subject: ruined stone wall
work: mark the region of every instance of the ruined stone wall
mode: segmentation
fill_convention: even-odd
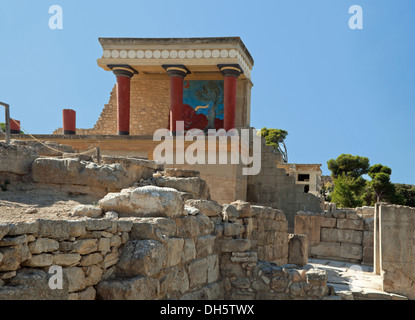
[[[328,259],[373,265],[374,240],[373,208],[357,208],[355,209],[340,209],[321,213],[307,212],[298,212],[295,218],[295,225],[294,232],[297,234],[307,234],[309,238],[309,257],[324,259]]]
[[[405,295],[410,299],[415,299],[415,288],[414,284],[415,278],[415,254],[414,250],[415,226],[415,208],[403,206],[383,204],[379,206],[379,210],[376,214],[376,231],[375,244],[379,249],[379,254],[377,257],[383,279],[383,291]]]
[[[167,128],[168,124],[170,105],[170,85],[168,79],[159,80],[145,79],[139,79],[132,77],[131,82],[130,107],[130,135],[148,135],[152,136],[157,129]],[[117,103],[116,84],[111,92],[108,104],[105,105],[96,123],[92,129],[77,129],[76,133],[83,135],[117,135]],[[62,134],[62,129],[56,129],[53,134]]]
[[[287,219],[282,211],[268,207],[251,205],[247,202],[239,201],[222,205],[210,199],[209,188],[198,172],[188,170],[164,169],[146,160],[130,158],[102,157],[102,164],[77,159],[33,158],[25,165],[25,174],[36,187],[51,185],[60,191],[57,186],[65,186],[75,192],[101,183],[103,189],[115,183],[110,189],[125,189],[108,193],[94,205],[77,205],[69,215],[60,213],[48,218],[32,216],[25,221],[23,216],[16,220],[10,215],[0,216],[0,299],[72,299],[76,300],[109,299],[121,300],[128,299],[207,299],[324,299],[328,294],[327,275],[309,268],[303,268],[304,260],[288,266],[292,237],[287,232]],[[18,150],[5,148],[3,156],[10,152],[10,157],[20,159]],[[119,177],[128,179],[120,184]]]
[[[303,186],[295,184],[295,176],[287,176],[285,169],[277,168],[276,164],[281,161],[281,154],[273,152],[273,147],[267,146],[263,142],[261,153],[261,171],[258,175],[252,176],[248,176],[247,197],[247,201],[255,204],[264,205],[280,209],[284,212],[287,218],[290,229],[294,227],[294,220],[295,214],[299,211],[313,211],[317,212],[321,211],[320,203],[320,199],[309,193],[304,193]]]

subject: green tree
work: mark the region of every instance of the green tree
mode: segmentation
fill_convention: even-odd
[[[368,169],[368,174],[372,181],[368,181],[366,189],[362,196],[363,202],[367,205],[373,205],[377,202],[384,201],[391,203],[399,204],[402,200],[396,194],[395,187],[390,180],[392,172],[391,168],[388,167],[381,164],[375,164]]]
[[[288,134],[288,132],[284,130],[280,129],[269,129],[265,127],[260,130],[260,135],[265,138],[266,144],[266,145],[270,145],[275,147],[283,156],[283,160],[288,163],[288,157],[287,148],[285,142],[285,140]]]
[[[365,157],[355,156],[348,154],[342,154],[336,159],[332,159],[327,162],[328,168],[332,173],[334,187],[331,199],[331,201],[336,203],[340,207],[355,207],[363,204],[362,195],[366,186],[366,180],[361,176],[369,172],[369,159]]]
[[[327,162],[328,168],[332,173],[332,177],[336,178],[340,175],[344,174],[347,176],[356,178],[360,177],[364,174],[368,173],[369,167],[369,160],[367,157],[355,156],[348,154],[342,154],[336,159],[332,159]]]
[[[331,195],[331,201],[335,203],[340,207],[351,208],[361,206],[363,202],[361,198],[361,194],[365,187],[366,181],[361,177],[356,178],[342,173],[334,180],[334,187],[333,191]]]
[[[414,207],[415,207],[415,186],[413,185],[401,184],[394,184],[395,188],[395,196],[396,196],[393,203],[398,204]]]

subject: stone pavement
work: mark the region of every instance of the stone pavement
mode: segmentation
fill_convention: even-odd
[[[386,292],[382,291],[382,277],[373,273],[373,269],[371,266],[361,265],[338,261],[315,259],[309,259],[308,264],[314,268],[325,270],[328,275],[328,284],[334,292],[333,293],[332,299],[345,300],[407,300],[407,298],[401,295]]]

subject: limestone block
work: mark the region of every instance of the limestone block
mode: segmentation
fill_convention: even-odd
[[[312,256],[325,257],[329,258],[334,257],[338,257],[340,254],[340,243],[336,242],[325,242],[321,241],[319,244],[315,244],[310,247],[310,255]]]
[[[84,270],[85,278],[85,282],[86,286],[92,286],[97,284],[100,282],[103,275],[103,271],[99,266],[95,265],[92,265],[83,269]]]
[[[168,177],[180,177],[184,178],[195,177],[200,177],[200,172],[195,170],[182,169],[174,168],[166,168],[164,172],[165,176]]]
[[[34,161],[39,157],[39,154],[31,148],[25,147],[24,146],[8,145],[0,141],[0,172],[9,172],[14,174],[23,175],[28,174]]]
[[[363,253],[363,249],[361,245],[359,245],[348,243],[341,243],[340,252],[341,257],[347,258],[350,259],[362,260]]]
[[[180,238],[171,238],[164,242],[164,244],[166,247],[166,258],[164,264],[165,267],[170,267],[178,265],[181,261],[181,253],[183,249],[184,243],[184,239]]]
[[[142,179],[148,179],[153,177],[154,170],[158,169],[159,167],[157,163],[153,161],[145,159],[141,159],[128,157],[113,156],[103,155],[101,158],[101,164],[120,164],[132,181],[139,181]]]
[[[306,279],[308,283],[315,285],[326,285],[326,284],[328,280],[328,275],[326,271],[324,270],[314,269],[310,269],[310,270],[306,272]]]
[[[235,263],[245,263],[257,262],[258,259],[257,252],[232,252],[231,261]]]
[[[219,256],[217,255],[211,255],[207,257],[207,262],[208,266],[207,273],[207,283],[210,284],[215,282],[219,280],[220,276],[219,261]]]
[[[307,264],[308,262],[308,239],[307,235],[291,234],[290,234],[288,238],[289,249],[288,253],[288,263],[303,266]]]
[[[95,300],[96,296],[96,291],[92,286],[88,286],[87,288],[83,290],[78,292],[74,292],[70,294],[68,300],[75,300],[82,301]]]
[[[233,222],[238,219],[239,219],[240,215],[239,211],[237,210],[235,206],[228,204],[224,204],[223,207],[221,214],[223,221],[227,222],[228,221]]]
[[[135,216],[139,217],[150,216],[156,216],[176,218],[184,215],[183,209],[184,205],[179,192],[177,190],[170,188],[164,188],[153,186],[147,186],[133,189],[125,189],[118,193],[109,193],[104,198],[99,201],[99,206],[105,211],[114,211],[118,212],[120,216]]]
[[[200,225],[196,216],[187,216],[176,219],[175,220],[176,224],[177,224],[179,235],[184,237],[191,238],[198,236],[201,232],[200,229]]]
[[[55,251],[59,249],[59,242],[53,239],[43,238],[38,238],[37,240],[33,242],[28,245],[30,250],[32,254],[38,254],[47,252],[51,252]]]
[[[5,237],[1,240],[0,241],[0,247],[13,246],[21,244],[26,244],[27,242],[27,236],[25,235],[22,235],[18,236]]]
[[[362,260],[362,263],[370,265],[373,265],[374,261],[374,248],[372,247],[365,246],[364,248],[363,246],[363,250],[362,254],[363,256]]]
[[[167,252],[163,244],[154,240],[134,240],[128,242],[124,247],[121,255],[117,264],[117,273],[122,276],[129,277],[139,275],[144,275],[151,276],[161,271],[165,261]]]
[[[185,238],[184,241],[183,249],[181,253],[181,258],[183,262],[187,262],[196,258],[196,249],[195,240],[191,238]]]
[[[364,230],[364,220],[362,219],[337,219],[337,228],[342,229],[358,230],[360,231]]]
[[[205,257],[214,253],[214,249],[216,238],[215,236],[209,235],[205,235],[197,238],[196,247],[197,258],[204,257]]]
[[[37,221],[29,222],[23,221],[25,222],[17,222],[12,224],[4,225],[0,225],[0,236],[6,229],[9,236],[11,236],[29,234],[34,234],[38,232],[39,226],[38,219]]]
[[[58,265],[64,267],[71,267],[77,265],[81,259],[81,255],[77,253],[58,253],[60,254],[53,255],[53,265]]]
[[[205,200],[197,199],[199,200],[194,199],[190,199],[185,202],[185,204],[196,208],[202,213],[209,217],[219,217],[222,211],[222,206],[216,202],[211,200]]]
[[[190,289],[207,283],[208,269],[208,259],[206,258],[202,258],[193,261],[189,263],[188,268],[188,272]]]
[[[93,253],[91,254],[90,254],[82,256],[82,258],[79,264],[79,265],[84,267],[86,266],[90,266],[98,264],[102,262],[103,261],[103,257],[101,254],[97,253]]]
[[[102,268],[104,269],[109,268],[114,265],[119,261],[119,253],[117,249],[118,248],[113,248],[111,251],[104,256],[104,259],[101,265]]]
[[[218,240],[219,244],[220,251],[223,252],[244,252],[249,250],[251,246],[251,241],[247,239],[220,239],[222,240]]]
[[[98,240],[96,239],[82,239],[74,241],[73,250],[77,252],[82,255],[88,254],[94,252],[98,250]]]
[[[322,228],[321,231],[321,241],[330,242],[342,242],[358,244],[362,245],[363,235],[363,231],[359,231],[347,229],[324,228]],[[349,220],[352,221],[356,221],[354,220]]]
[[[0,252],[3,256],[2,261],[0,265],[0,272],[14,271],[19,268],[21,262],[25,261],[31,258],[32,256],[29,249],[27,245],[18,245],[17,246],[0,248]]]
[[[320,241],[320,234],[321,224],[323,217],[319,215],[303,216],[296,215],[295,217],[294,234],[307,234],[310,244],[318,244]]]
[[[224,228],[224,235],[228,237],[232,237],[235,236],[239,237],[242,233],[244,230],[244,228],[242,224],[238,223],[226,223],[226,222],[223,224]]]
[[[321,222],[321,227],[330,228],[335,228],[336,226],[337,220],[336,218],[324,217]]]
[[[98,284],[97,289],[97,297],[101,300],[152,300],[157,297],[160,290],[159,282],[155,279],[150,277],[143,276],[139,276],[130,279],[122,280],[105,281]]]
[[[51,254],[38,254],[36,255],[31,255],[33,256],[29,259],[23,262],[22,261],[22,266],[29,267],[47,267],[52,265],[53,263],[53,255]]]
[[[63,272],[64,278],[68,284],[68,292],[71,293],[71,292],[80,291],[86,288],[86,282],[84,273],[82,269],[83,268],[74,267],[70,267],[68,268],[63,268]]]
[[[165,274],[160,280],[160,295],[163,296],[169,295],[169,297],[180,298],[183,294],[189,290],[189,279],[187,274],[184,268],[180,267],[174,267],[165,270]]]
[[[37,234],[40,237],[45,238],[49,238],[63,240],[68,239],[71,237],[77,237],[85,235],[86,231],[85,226],[86,228],[86,221],[79,221],[73,220],[75,221],[65,220],[58,220],[38,219],[39,228]]]
[[[49,158],[38,158],[33,162],[32,171],[33,180],[38,183],[53,184],[63,184],[89,186],[103,188],[110,191],[120,190],[131,185],[134,181],[127,173],[120,164],[107,164],[101,165],[91,162],[82,161],[78,159],[70,158],[65,159]]]
[[[210,193],[209,188],[205,180],[198,177],[181,178],[175,177],[160,177],[156,179],[156,184],[161,187],[166,187],[175,189],[184,192],[192,194],[194,198],[207,200],[210,199]]]
[[[103,212],[102,213],[102,209],[97,207],[93,205],[79,205],[75,206],[71,213],[71,215],[76,216],[83,216],[93,218],[97,218],[101,216]]]
[[[172,237],[176,235],[176,231],[177,227],[176,223],[172,219],[162,218],[134,218],[132,227],[130,235],[131,239],[136,240],[142,240],[151,239],[159,241],[165,241],[168,237]]]
[[[245,201],[239,200],[236,201],[229,204],[232,205],[239,211],[239,214],[240,218],[247,218],[252,217],[252,209],[250,203]]]

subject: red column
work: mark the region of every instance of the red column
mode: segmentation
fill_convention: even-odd
[[[10,133],[13,134],[20,134],[20,122],[19,120],[15,120],[10,118]]]
[[[117,127],[118,135],[129,135],[130,131],[130,80],[133,75],[139,73],[128,65],[108,65],[109,68],[111,68],[117,79]]]
[[[163,65],[163,66],[170,77],[170,130],[173,135],[176,135],[177,131],[176,125],[178,121],[183,121],[183,90],[184,80],[185,76],[189,73],[188,69],[184,66],[180,65]]]
[[[219,67],[224,78],[224,130],[228,131],[235,128],[236,103],[237,83],[238,78],[241,73],[241,68],[237,65],[220,65]]]
[[[74,110],[68,109],[63,109],[63,134],[76,134],[76,113]]]
[[[117,125],[118,135],[129,135],[130,129],[130,78],[118,74],[117,79]]]

